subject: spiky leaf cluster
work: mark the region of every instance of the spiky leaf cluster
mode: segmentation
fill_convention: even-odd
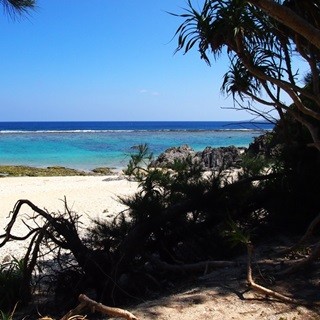
[[[320,138],[318,130],[320,119],[320,100],[319,71],[320,47],[310,42],[303,35],[303,30],[315,30],[319,33],[313,35],[316,40],[320,34],[319,28],[320,8],[318,1],[299,1],[295,0],[262,2],[258,1],[234,0],[205,0],[201,9],[197,11],[190,0],[184,14],[174,14],[185,20],[177,30],[176,34],[178,41],[177,51],[181,50],[185,53],[189,52],[193,47],[197,46],[201,57],[210,65],[213,56],[216,60],[222,53],[226,53],[229,59],[229,69],[225,74],[221,90],[234,97],[234,108],[238,110],[246,110],[255,115],[266,119],[275,122],[277,117],[283,118],[284,113],[289,112],[293,117],[307,128],[311,135],[316,148],[320,150]],[[302,29],[296,21],[295,28],[290,28],[284,19],[276,19],[278,11],[265,10],[267,4],[276,6],[272,10],[286,10],[288,19],[290,14],[304,25]],[[296,65],[297,58],[305,62],[312,79],[312,88],[306,88],[301,81],[304,75],[299,73],[299,69]],[[292,108],[285,102],[288,96],[295,105],[296,109]],[[305,101],[311,101],[316,108],[310,108],[310,103]]]

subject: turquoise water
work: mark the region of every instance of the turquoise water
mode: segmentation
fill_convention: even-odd
[[[179,128],[166,128],[164,123],[161,127],[157,121],[157,126],[147,123],[147,127],[128,129],[128,123],[124,123],[116,129],[110,129],[110,123],[106,123],[101,128],[97,129],[93,126],[83,129],[83,123],[72,123],[73,128],[69,129],[65,124],[63,128],[51,124],[39,129],[29,124],[23,128],[19,122],[19,128],[14,127],[6,128],[0,126],[0,164],[17,165],[27,165],[40,167],[55,166],[61,166],[89,170],[96,167],[105,166],[117,168],[122,168],[126,166],[129,160],[129,155],[135,145],[147,143],[151,151],[157,156],[167,148],[187,144],[197,151],[203,150],[207,146],[216,147],[232,145],[239,146],[248,146],[255,136],[261,134],[262,130],[250,129],[231,129],[227,127],[216,129],[217,123],[211,122],[211,128],[203,129],[200,124],[208,124],[207,122],[197,123],[179,123]]]

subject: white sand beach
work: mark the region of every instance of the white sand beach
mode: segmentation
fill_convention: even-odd
[[[113,216],[126,208],[118,201],[117,197],[133,194],[137,189],[138,184],[127,180],[123,177],[115,176],[70,176],[66,177],[6,177],[0,179],[0,234],[3,234],[6,226],[9,221],[9,215],[18,199],[27,199],[33,202],[37,206],[50,212],[64,212],[64,204],[63,199],[66,197],[69,208],[81,215],[81,222],[87,225],[90,224],[92,218],[104,219],[113,217]],[[0,248],[0,257],[13,253],[16,249],[11,243]],[[14,229],[16,235],[21,235],[25,228],[21,221],[19,221]],[[21,211],[26,213],[27,208]]]
[[[69,205],[75,211],[82,215],[81,220],[86,224],[90,223],[90,218],[108,218],[126,208],[117,201],[117,196],[123,196],[133,194],[137,189],[138,184],[124,179],[114,180],[119,177],[94,176],[76,176],[72,177],[16,177],[0,179],[0,235],[9,221],[8,216],[18,199],[28,199],[39,207],[44,208],[51,212],[64,211],[63,199],[65,195]],[[221,285],[215,285],[203,288],[203,283],[196,287],[196,282],[191,290],[145,303],[131,310],[139,319],[150,319],[150,314],[160,320],[174,319],[181,320],[189,320],[197,318],[202,319],[275,319],[308,319],[316,315],[317,311],[313,311],[301,306],[293,307],[277,302],[271,302],[252,292],[246,294],[246,299],[240,299],[235,293],[237,289],[240,293],[246,288],[242,277],[233,279],[232,287],[224,286],[224,275],[225,269],[217,270],[218,274],[213,273],[212,277],[218,276],[221,281]],[[0,264],[7,257],[11,255],[17,257],[26,251],[20,244],[12,242],[0,248]],[[25,227],[20,220],[15,229],[15,234],[22,232]]]

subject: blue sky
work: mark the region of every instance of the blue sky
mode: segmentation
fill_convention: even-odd
[[[2,46],[0,53],[1,74],[0,79],[0,98],[1,114],[0,121],[58,121],[103,120],[107,121],[188,120],[243,120],[252,117],[245,112],[221,109],[221,107],[232,107],[233,103],[220,93],[220,85],[228,62],[222,57],[209,68],[200,58],[196,50],[189,54],[174,53],[178,39],[171,39],[182,20],[167,13],[166,11],[180,13],[186,5],[186,0],[67,0],[63,1],[45,0],[38,0],[36,9],[28,17],[14,20],[2,13],[0,17],[0,35]]]

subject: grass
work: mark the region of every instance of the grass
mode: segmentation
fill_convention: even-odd
[[[21,287],[21,283],[23,276],[23,267],[24,261],[13,258],[12,262],[0,264],[0,308],[1,308],[0,312],[2,320],[6,319],[10,319],[10,315],[9,311],[13,308],[15,309],[18,302],[21,298],[20,291]]]
[[[26,166],[1,165],[0,165],[0,177],[15,177],[28,176],[32,177],[63,176],[72,176],[105,175],[112,174],[112,169],[107,167],[101,167],[94,169],[91,171],[83,171],[64,167],[58,166],[54,166],[45,168],[41,168]]]

